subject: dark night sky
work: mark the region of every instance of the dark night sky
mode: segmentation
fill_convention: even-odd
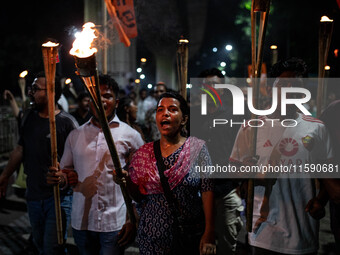
[[[60,58],[64,62],[59,70],[64,76],[73,74],[74,66],[68,54],[73,38],[68,34],[68,30],[73,26],[80,28],[83,23],[83,0],[61,0],[55,1],[47,0],[23,1],[9,1],[1,10],[0,20],[3,27],[3,34],[0,43],[0,72],[2,83],[0,93],[6,88],[10,88],[15,94],[19,94],[17,83],[18,74],[25,69],[35,72],[42,70],[41,44],[49,37],[57,39],[62,45]],[[326,14],[335,19],[335,27],[333,35],[329,62],[336,62],[331,52],[336,48],[340,48],[339,27],[340,20],[339,9],[335,0],[325,0],[318,4],[308,0],[288,0],[284,1],[272,0],[272,5],[277,8],[269,16],[270,26],[268,30],[265,47],[264,60],[268,61],[270,56],[269,45],[276,43],[279,48],[279,59],[294,56],[301,57],[305,59],[310,67],[311,73],[315,73],[317,68],[318,24],[321,15]],[[238,54],[236,69],[228,74],[240,77],[245,75],[246,66],[250,63],[250,40],[245,37],[241,26],[235,24],[235,16],[240,12],[239,5],[240,1],[209,0],[208,18],[204,42],[201,48],[195,56],[191,56],[191,60],[189,64],[189,76],[197,76],[200,70],[216,66],[218,60],[225,58],[223,50],[225,43],[231,43]],[[338,63],[338,69],[332,69],[332,76],[340,76]],[[216,53],[211,52],[214,46],[220,50]]]

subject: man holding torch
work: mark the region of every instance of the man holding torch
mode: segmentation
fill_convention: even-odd
[[[74,193],[71,219],[73,231],[73,235],[78,248],[81,254],[100,254],[124,254],[124,246],[135,238],[134,232],[135,226],[128,220],[126,207],[120,187],[113,180],[112,174],[114,167],[97,113],[91,101],[91,109],[93,116],[90,120],[79,128],[71,132],[66,142],[63,156],[60,163],[61,169],[73,169],[78,175],[78,183],[74,189]],[[138,149],[144,143],[139,133],[123,122],[120,121],[115,114],[118,103],[117,97],[119,89],[118,84],[108,75],[99,75],[100,93],[109,127],[117,149],[119,159],[124,169],[127,166],[132,153]],[[50,174],[49,183],[57,183],[60,172],[52,171]]]
[[[309,175],[301,175],[297,172],[292,171],[288,173],[282,171],[271,173],[269,171],[259,175],[255,182],[253,206],[254,210],[252,215],[253,223],[248,234],[248,240],[252,248],[252,254],[256,255],[279,254],[317,254],[318,244],[319,219],[323,217],[324,213],[322,203],[323,189],[318,194],[315,185],[315,180]],[[293,103],[287,106],[287,115],[280,112],[280,105],[278,105],[277,110],[270,115],[259,117],[264,121],[264,125],[258,128],[258,133],[256,141],[257,155],[253,157],[249,148],[250,140],[250,126],[242,126],[239,131],[231,154],[230,161],[233,165],[240,167],[255,166],[259,169],[263,166],[294,167],[299,166],[303,168],[307,165],[312,165],[329,162],[333,156],[329,134],[325,126],[320,120],[301,114]],[[272,67],[271,77],[276,78],[272,87],[277,89],[278,96],[283,88],[303,86],[302,78],[307,76],[307,65],[300,59],[292,58],[285,61],[280,61]],[[290,123],[296,122],[297,126],[284,127],[278,124],[270,125],[270,119],[286,120]],[[295,98],[302,95],[292,93]]]
[[[64,247],[58,245],[53,187],[46,184],[46,176],[51,160],[50,132],[46,80],[44,73],[39,73],[33,82],[29,95],[34,107],[27,116],[22,124],[22,128],[19,141],[17,147],[12,151],[8,163],[0,177],[0,197],[5,196],[7,184],[9,178],[23,161],[24,165],[24,170],[27,175],[27,186],[26,193],[28,213],[32,228],[33,240],[40,254],[66,254]],[[69,133],[78,126],[76,122],[72,116],[58,109],[56,104],[55,111],[58,157],[61,157],[66,139]],[[72,189],[66,188],[61,190],[60,200],[64,226],[64,240],[67,237],[66,232],[70,217],[72,198]],[[61,95],[61,86],[60,82],[56,77],[55,84],[55,103]],[[65,183],[65,178],[59,177],[60,187],[62,188]]]

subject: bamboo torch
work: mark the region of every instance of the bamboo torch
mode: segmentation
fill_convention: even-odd
[[[121,179],[123,176],[122,169],[118,155],[107,120],[101,98],[99,83],[99,79],[95,54],[97,49],[91,47],[92,42],[96,37],[94,28],[96,24],[89,22],[83,25],[83,30],[77,39],[73,42],[73,47],[70,51],[70,54],[74,56],[75,62],[77,69],[77,74],[81,79],[85,87],[89,93],[96,110],[103,133],[107,143],[117,176]],[[120,186],[131,222],[135,225],[136,221],[131,199],[125,186],[122,183]]]
[[[57,144],[56,133],[55,110],[55,79],[57,58],[58,48],[59,44],[55,43],[49,41],[49,42],[42,44],[42,50],[43,58],[46,80],[47,93],[48,97],[48,107],[50,128],[51,150],[52,166],[57,168]],[[60,199],[59,184],[54,186],[55,213],[56,215],[57,233],[58,243],[59,245],[63,244],[64,238],[63,239],[62,221],[61,212]]]
[[[28,73],[28,71],[26,70],[22,72],[19,75],[19,79],[18,81],[22,96],[22,103],[23,101],[22,107],[24,110],[25,106],[26,99],[25,90],[26,82],[25,78]]]
[[[259,102],[259,91],[260,83],[259,78],[261,74],[261,69],[263,57],[263,53],[264,43],[268,18],[270,7],[270,0],[252,0],[251,15],[251,30],[252,52],[252,66],[253,88],[253,106],[258,110]],[[249,178],[248,185],[247,202],[246,223],[246,227],[248,232],[252,231],[253,204],[254,196],[254,180]],[[251,145],[250,143],[251,156],[255,156],[256,154],[257,132],[257,128],[252,126],[251,131]],[[260,19],[258,37],[258,44],[256,38],[256,13],[260,13]],[[252,114],[251,119],[257,119],[257,115]]]
[[[189,41],[186,39],[181,38],[178,42],[177,47],[176,57],[177,61],[177,66],[178,80],[180,87],[180,93],[183,97],[183,98],[187,100],[187,92],[186,87],[187,83],[188,63],[188,45]]]
[[[330,46],[334,23],[333,24],[333,20],[329,19],[327,16],[323,16],[320,21],[319,34],[319,56],[318,75],[318,79],[317,102],[317,117],[320,117],[323,107],[323,100],[325,91],[324,87],[325,87],[324,81],[325,73],[325,67],[327,62],[328,54]]]

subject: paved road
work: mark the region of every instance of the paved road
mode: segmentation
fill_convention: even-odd
[[[30,227],[26,210],[26,204],[24,199],[12,194],[5,200],[0,200],[0,255],[27,255],[32,254],[28,248],[30,244],[28,240],[30,231]],[[327,210],[327,216],[321,221],[320,236],[320,246],[319,255],[336,255],[334,248],[335,243],[329,228],[329,214]],[[70,235],[67,241],[68,250],[70,255],[79,255],[70,232],[69,230]],[[248,254],[248,252],[244,245],[245,233],[243,230],[239,237],[240,242],[237,254]],[[138,254],[138,247],[134,244],[133,246],[128,248],[125,253],[127,255],[134,255]]]

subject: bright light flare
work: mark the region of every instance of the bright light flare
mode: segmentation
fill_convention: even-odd
[[[71,83],[72,82],[71,78],[67,78],[65,81],[66,86],[67,85]]]
[[[135,83],[138,84],[140,83],[140,79],[135,79]]]
[[[153,85],[152,87],[152,84],[148,84],[147,87],[148,89],[152,89]]]
[[[326,16],[322,16],[320,22],[332,22],[334,21],[330,19]]]
[[[91,56],[98,51],[97,50],[97,49],[91,47],[93,40],[98,37],[95,34],[96,30],[94,29],[95,25],[94,23],[90,22],[83,24],[83,30],[77,34],[77,36],[74,42],[73,41],[73,46],[71,50],[70,49],[70,54],[76,56],[80,58],[85,58]]]
[[[20,79],[21,78],[23,78],[29,73],[27,72],[29,71],[25,70],[19,74]]]
[[[270,49],[274,50],[278,48],[277,45],[272,45],[271,44]]]
[[[141,58],[140,62],[141,61],[143,63],[147,62],[147,59],[145,58]]]
[[[179,39],[179,43],[189,43],[189,40],[185,39]]]
[[[59,43],[56,43],[49,41],[41,45],[44,47],[55,47],[59,46]]]
[[[326,70],[330,70],[331,69],[329,65],[327,65],[323,68]]]
[[[232,45],[228,44],[228,46],[227,44],[225,48],[227,51],[231,51],[233,49]]]

